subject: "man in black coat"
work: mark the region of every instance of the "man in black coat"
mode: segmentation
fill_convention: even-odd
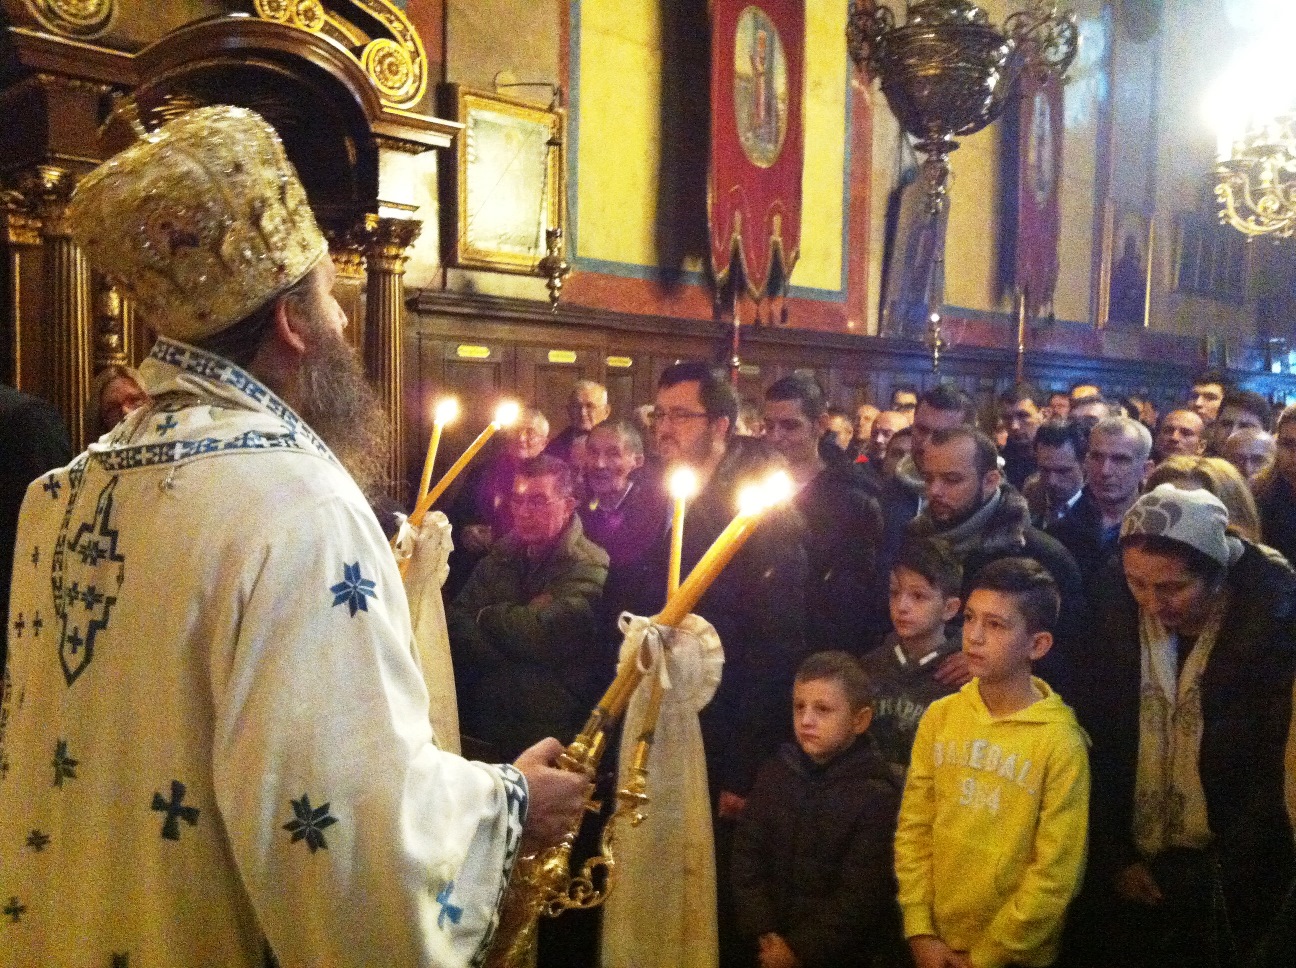
[[[809,568],[807,590],[807,646],[813,650],[842,649],[859,654],[889,625],[878,569],[883,523],[877,501],[863,490],[861,482],[854,478],[852,466],[828,466],[820,457],[815,443],[816,423],[825,406],[822,390],[810,379],[792,375],[778,380],[766,391],[763,411],[766,427],[765,440],[786,460],[797,492],[793,503],[806,525],[805,540]]]
[[[963,565],[963,600],[979,571],[991,562],[1006,557],[1027,557],[1038,561],[1056,581],[1063,601],[1052,650],[1035,666],[1037,674],[1066,698],[1080,637],[1080,627],[1086,608],[1080,572],[1070,553],[1054,539],[1031,525],[1029,510],[1024,498],[1003,481],[995,445],[983,432],[972,427],[962,426],[936,431],[919,457],[919,468],[926,486],[926,505],[908,529],[916,537],[937,537],[947,542]]]
[[[1095,602],[1096,584],[1107,562],[1116,551],[1121,523],[1126,513],[1139,497],[1141,487],[1153,465],[1150,459],[1152,440],[1150,431],[1141,423],[1125,416],[1113,416],[1099,421],[1090,432],[1084,463],[1086,482],[1079,499],[1062,517],[1047,524],[1046,533],[1058,540],[1072,555],[1080,569],[1087,597]]]
[[[732,825],[741,812],[759,767],[792,735],[788,713],[795,671],[805,654],[807,560],[799,518],[794,511],[776,510],[765,513],[745,544],[692,611],[715,626],[725,652],[723,676],[716,694],[700,716],[709,784],[715,813],[721,965],[738,964],[726,876]],[[669,472],[684,464],[696,472],[702,489],[688,507],[682,550],[682,576],[686,576],[736,514],[740,487],[763,479],[782,463],[761,439],[734,437],[738,400],[729,382],[702,362],[685,362],[669,367],[658,381],[653,424],[656,447]],[[639,615],[657,615],[665,601],[670,534],[664,534],[632,572],[612,576],[609,583],[623,598],[604,601],[612,617],[623,609]]]
[[[14,554],[18,515],[28,485],[47,471],[68,464],[73,456],[63,420],[56,410],[46,402],[0,383],[0,680],[2,680],[7,653],[7,634],[20,635],[24,630],[22,626],[11,630],[8,621],[10,574]]]
[[[1257,503],[1261,518],[1265,542],[1278,550],[1290,561],[1296,560],[1296,405],[1283,410],[1277,419],[1275,431],[1276,447],[1273,468],[1261,473],[1261,481],[1257,486]]]

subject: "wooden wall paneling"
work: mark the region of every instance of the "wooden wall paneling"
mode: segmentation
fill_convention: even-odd
[[[581,379],[601,380],[603,366],[602,353],[589,349],[573,349],[559,340],[541,345],[522,345],[517,348],[517,388],[522,402],[538,407],[550,422],[551,435],[555,435],[565,428],[568,421],[566,407],[574,384]]]
[[[459,418],[443,430],[432,478],[434,484],[490,422],[499,400],[515,395],[516,354],[514,348],[490,341],[438,337],[419,332],[417,336],[417,378],[405,386],[409,403],[411,450],[418,453],[406,465],[416,487],[432,431],[432,412],[436,401],[447,395],[456,396],[460,406]]]
[[[604,379],[618,413],[654,399],[656,383],[663,370],[679,359],[715,360],[726,348],[723,329],[711,323],[650,316],[608,313],[561,306],[556,316],[534,303],[455,294],[420,292],[412,325],[443,340],[496,343],[513,347],[544,345],[591,352],[593,379]],[[824,379],[835,402],[852,408],[866,399],[885,407],[895,386],[908,382],[921,392],[946,379],[957,383],[981,402],[1012,386],[1015,374],[1015,344],[992,347],[956,344],[942,355],[940,374],[932,374],[930,349],[918,341],[803,331],[779,327],[757,327],[744,334],[743,360],[759,366],[760,372],[743,375],[741,392],[756,401],[774,378],[800,367],[812,369]],[[1164,412],[1164,404],[1181,401],[1197,365],[1149,350],[1139,358],[1097,357],[1058,351],[1028,352],[1024,376],[1042,390],[1068,387],[1079,380],[1093,380],[1111,392],[1145,391]],[[1242,384],[1270,396],[1296,395],[1296,375],[1240,370],[1232,374]],[[629,374],[606,366],[606,354],[632,358]]]

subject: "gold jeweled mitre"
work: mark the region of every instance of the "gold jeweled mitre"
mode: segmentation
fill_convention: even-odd
[[[202,340],[241,320],[304,277],[329,251],[298,177],[274,129],[254,111],[230,106],[211,106],[188,112],[104,163],[84,179],[73,196],[69,211],[74,237],[95,267],[114,279],[136,301],[146,323],[162,335],[186,342]]]

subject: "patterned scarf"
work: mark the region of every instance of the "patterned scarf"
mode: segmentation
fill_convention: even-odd
[[[1222,621],[1224,609],[1220,606],[1211,615],[1179,672],[1176,637],[1157,619],[1140,610],[1141,683],[1139,740],[1133,821],[1134,842],[1143,857],[1154,857],[1169,847],[1204,848],[1212,841],[1199,765],[1203,720],[1201,700],[1202,679]]]
[[[1003,502],[1003,490],[999,489],[987,503],[964,522],[943,530],[930,518],[930,508],[925,506],[910,527],[911,534],[922,537],[936,536],[947,542],[956,556],[961,559],[967,556],[973,549],[985,546],[987,527]]]

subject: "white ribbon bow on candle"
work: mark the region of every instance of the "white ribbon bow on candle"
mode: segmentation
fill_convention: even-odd
[[[671,689],[671,683],[666,660],[666,645],[663,635],[664,627],[653,623],[651,619],[623,612],[618,621],[619,627],[626,639],[622,649],[634,648],[636,669],[645,676],[649,675],[655,666],[663,689]]]

